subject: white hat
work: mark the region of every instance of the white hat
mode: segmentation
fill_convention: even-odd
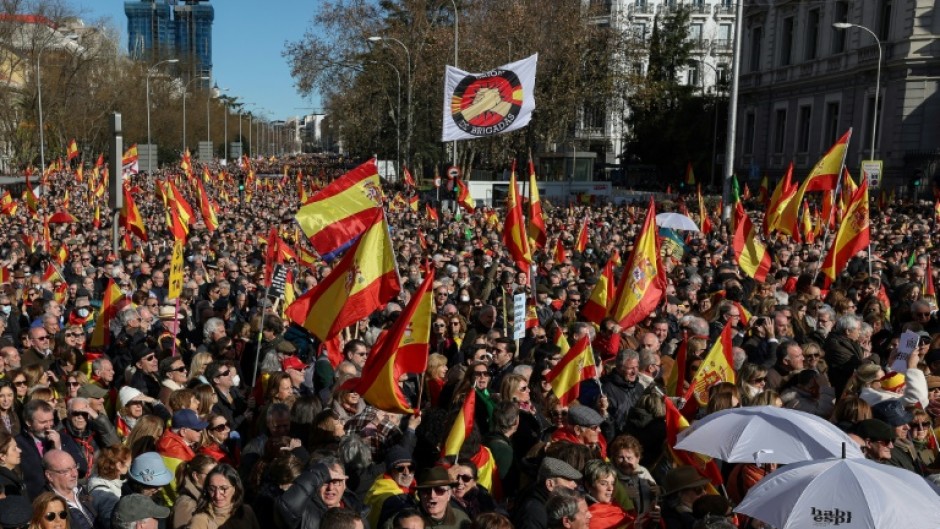
[[[129,403],[137,399],[144,394],[138,390],[130,386],[124,386],[119,392],[118,394],[121,407],[125,407]]]

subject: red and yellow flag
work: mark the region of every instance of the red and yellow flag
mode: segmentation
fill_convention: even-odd
[[[331,339],[344,328],[367,316],[397,295],[401,288],[392,247],[383,211],[379,208],[374,210],[370,225],[362,235],[346,252],[338,264],[324,280],[296,300],[287,310],[288,317],[297,324],[301,325],[323,341]]]
[[[419,200],[418,196],[415,195],[408,198],[408,206],[411,210],[413,212],[417,213],[419,209]]]
[[[816,164],[813,169],[803,182],[793,199],[783,209],[778,226],[781,231],[795,237],[799,231],[798,213],[806,192],[814,191],[830,191],[836,189],[838,181],[841,176],[844,162],[852,129],[850,128],[823,156]]]
[[[686,171],[685,180],[685,184],[688,186],[696,186],[696,181],[693,169],[691,162],[688,162]]]
[[[414,187],[417,185],[412,175],[406,166],[402,167],[404,179],[404,183],[409,186]]]
[[[96,203],[96,207],[93,219],[93,227],[96,229],[100,229],[101,225],[100,214],[100,205]]]
[[[545,248],[547,240],[547,234],[543,211],[536,179],[536,175],[533,161],[530,157],[529,162],[529,181],[530,179],[529,194],[530,199],[529,208],[530,214],[527,227],[527,233],[533,247],[537,249],[540,248]]]
[[[925,273],[924,279],[924,283],[922,289],[922,297],[927,297],[932,298],[936,301],[936,294],[933,277],[931,263],[928,257]]]
[[[686,396],[690,402],[693,398],[699,406],[707,406],[709,389],[717,383],[722,382],[735,383],[735,373],[733,369],[732,335],[731,320],[728,321],[718,339],[704,358],[702,363],[693,378]]]
[[[804,199],[803,205],[801,227],[803,241],[807,244],[812,244],[814,240],[814,234],[812,220],[811,218],[809,205],[806,199]]]
[[[633,326],[645,319],[655,308],[665,294],[666,284],[665,272],[660,261],[660,250],[655,221],[655,205],[652,197],[643,227],[636,240],[633,251],[623,270],[609,314],[615,320],[625,329]]]
[[[749,276],[760,282],[764,282],[771,266],[771,257],[765,246],[759,241],[757,232],[741,203],[737,201],[735,209],[735,229],[733,239],[733,247],[736,260],[740,268]]]
[[[426,204],[426,211],[427,219],[438,223],[440,222],[440,218],[438,213],[436,209],[429,204]]]
[[[583,253],[586,251],[589,238],[588,231],[588,223],[586,217],[582,222],[576,237],[574,249],[579,253]]]
[[[215,205],[213,204],[206,191],[202,182],[198,180],[196,180],[197,189],[199,193],[200,210],[207,230],[211,233],[217,229],[219,224],[217,217],[217,213]]]
[[[122,190],[124,197],[124,204],[121,210],[119,218],[121,224],[126,230],[131,232],[143,241],[147,241],[147,233],[142,218],[132,195],[125,185]]]
[[[697,196],[699,209],[700,223],[700,230],[704,236],[712,232],[713,227],[707,211],[704,205],[704,201],[700,184],[697,188]]]
[[[99,349],[107,346],[110,342],[110,332],[109,328],[111,320],[116,316],[119,303],[125,296],[111,278],[104,293],[102,307],[96,321],[92,335],[89,341],[89,349]]]
[[[528,240],[525,230],[521,201],[517,183],[514,161],[513,165],[507,200],[507,212],[503,232],[503,240],[508,249],[511,256],[519,270],[529,274],[532,261]]]
[[[792,182],[793,168],[793,162],[791,162],[784,177],[777,185],[770,199],[765,216],[763,228],[764,235],[769,237],[771,231],[780,229],[780,221],[782,213],[796,194],[797,190],[797,186]]]
[[[758,202],[763,205],[767,205],[770,198],[769,181],[767,175],[765,174],[762,179],[759,186],[758,193]]]
[[[476,392],[472,387],[467,394],[443,445],[441,457],[458,456],[461,448],[473,429],[474,423]]]
[[[372,226],[376,211],[382,211],[383,195],[377,167],[374,158],[352,170],[319,191],[310,202],[299,209],[296,215],[296,220],[316,251],[321,255],[329,254],[360,235]]]
[[[676,466],[692,466],[704,478],[708,479],[711,483],[710,494],[717,494],[717,488],[721,488],[722,480],[721,473],[716,464],[710,457],[690,452],[673,449],[678,441],[678,437],[681,432],[689,427],[689,423],[668,397],[664,397],[664,402],[666,409],[666,445]]]
[[[414,412],[398,384],[400,377],[407,373],[423,373],[427,368],[431,320],[434,307],[431,287],[434,280],[435,271],[431,270],[404,310],[387,333],[376,343],[363,368],[362,375],[356,382],[355,390],[371,405],[384,411],[403,414],[413,414]]]
[[[553,255],[553,262],[557,264],[562,263],[567,260],[567,255],[561,239],[560,237],[556,239],[555,247]]]
[[[561,406],[566,406],[578,398],[580,385],[582,381],[595,378],[597,374],[593,351],[589,340],[589,336],[585,335],[572,347],[566,353],[559,362],[545,377],[545,381],[551,385],[553,394],[559,399]]]
[[[67,161],[71,161],[79,156],[79,152],[76,141],[74,138],[69,143],[67,147]]]
[[[870,238],[870,223],[868,185],[864,180],[855,193],[843,217],[829,251],[823,261],[822,270],[830,281],[834,281],[855,254],[868,246]]]
[[[614,270],[613,256],[611,256],[600,273],[588,299],[581,310],[582,315],[589,321],[600,324],[607,315],[615,294]]]

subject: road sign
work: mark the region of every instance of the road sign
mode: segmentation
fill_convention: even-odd
[[[526,296],[523,292],[519,294],[515,294],[513,298],[513,340],[519,340],[523,338],[525,334],[526,312]]]
[[[459,168],[455,166],[450,166],[447,171],[447,175],[448,179],[453,180],[457,178],[459,178],[460,172]]]
[[[862,176],[868,183],[869,189],[876,189],[880,188],[883,171],[883,161],[879,160],[864,160],[861,165]]]

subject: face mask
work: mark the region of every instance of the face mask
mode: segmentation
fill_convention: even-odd
[[[470,301],[470,297],[468,296],[461,296],[460,299],[463,302],[468,302]]]
[[[89,314],[89,310],[84,307],[82,307],[77,309],[77,313],[82,319],[87,318]]]
[[[236,387],[240,386],[240,381],[241,383],[240,377],[239,375],[235,375],[232,380],[233,382],[233,386]]]
[[[2,310],[3,314],[8,315],[11,313],[12,309],[12,305],[5,305],[7,306],[0,307],[0,310]]]

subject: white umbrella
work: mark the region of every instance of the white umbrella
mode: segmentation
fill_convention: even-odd
[[[834,425],[815,415],[795,410],[770,406],[759,406],[724,410],[707,416],[687,429],[675,448],[707,455],[723,461],[735,463],[771,463],[786,464],[841,456],[844,445],[847,458],[864,458],[856,442]]]
[[[864,459],[829,459],[788,465],[770,474],[751,489],[735,511],[769,524],[777,529],[831,528],[838,529],[873,528],[935,529],[940,526],[940,499],[923,478],[909,471]]]
[[[656,216],[656,224],[661,227],[678,230],[689,231],[700,231],[697,225],[690,217],[677,213],[668,212],[670,213],[661,213]]]

